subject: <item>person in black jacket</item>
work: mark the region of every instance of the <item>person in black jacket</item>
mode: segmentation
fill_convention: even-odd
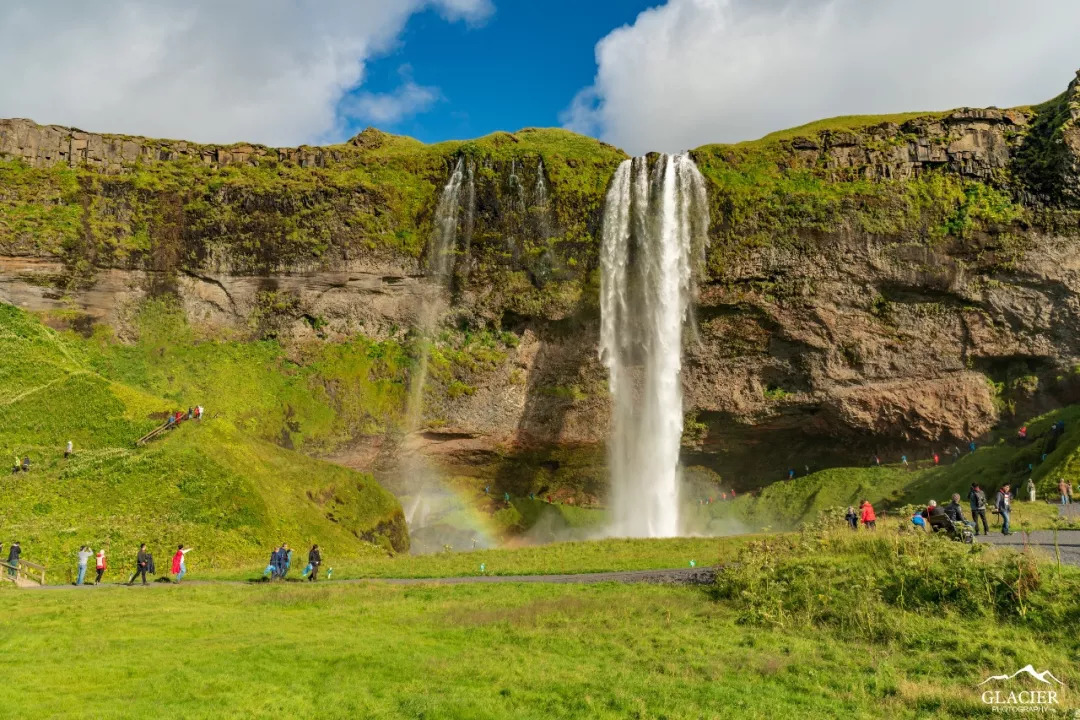
[[[12,544],[8,552],[7,563],[12,566],[8,571],[12,578],[16,577],[18,564],[21,554],[21,546],[18,540],[15,540]]]
[[[137,564],[135,572],[130,579],[127,585],[132,585],[137,577],[141,574],[142,578],[142,584],[147,586],[147,580],[146,576],[149,565],[150,557],[146,550],[146,544],[142,542],[137,557]]]
[[[319,567],[321,563],[321,553],[317,544],[314,544],[309,552],[308,560],[311,570],[307,581],[316,581]]]

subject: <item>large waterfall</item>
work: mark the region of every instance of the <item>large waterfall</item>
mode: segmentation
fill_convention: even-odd
[[[703,259],[709,220],[704,180],[689,155],[660,155],[651,168],[645,156],[622,162],[615,175],[605,201],[601,255],[601,323],[600,356],[607,368],[614,407],[609,447],[613,514],[613,535],[640,537],[669,537],[679,534],[678,464],[683,422],[681,375],[683,327],[689,316],[695,272]]]

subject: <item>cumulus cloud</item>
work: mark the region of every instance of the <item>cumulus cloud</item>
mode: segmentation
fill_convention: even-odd
[[[39,122],[72,125],[85,129],[182,138],[208,142],[251,141],[284,146],[330,138],[342,130],[337,108],[344,95],[362,83],[365,61],[392,48],[410,15],[432,6],[450,21],[481,22],[492,10],[491,0],[117,0],[99,3],[80,0],[13,0],[0,5],[0,26],[5,32],[0,48],[0,66],[7,69],[0,87],[0,117],[29,117]],[[386,97],[366,96],[373,120],[425,108],[438,92],[406,82],[398,91]]]
[[[434,102],[441,98],[441,94],[437,88],[419,85],[410,80],[405,82],[391,93],[373,93],[363,92],[347,98],[342,104],[341,111],[349,117],[377,124],[390,124],[428,109]]]
[[[755,138],[772,131],[831,116],[993,105],[1002,107],[1043,101],[1061,92],[1080,63],[1076,40],[1080,19],[1080,3],[1073,0],[876,0],[672,0],[640,14],[633,24],[613,30],[596,45],[597,72],[593,85],[580,91],[561,117],[568,128],[600,136],[631,151],[678,150],[713,142],[729,142]]]

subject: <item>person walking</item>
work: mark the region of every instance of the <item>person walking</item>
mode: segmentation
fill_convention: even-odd
[[[1029,494],[1029,502],[1036,502],[1036,487],[1034,483],[1032,478],[1029,477],[1028,482],[1027,480],[1026,488]]]
[[[7,560],[8,565],[10,565],[9,574],[14,579],[17,575],[18,564],[21,556],[21,546],[18,540],[15,540],[9,549]]]
[[[1060,504],[1064,506],[1068,504],[1069,499],[1068,486],[1064,478],[1059,478],[1058,488],[1060,496]]]
[[[95,556],[96,576],[94,584],[96,585],[100,583],[107,566],[106,563],[106,553],[104,548],[100,548]]]
[[[278,552],[279,548],[272,549],[268,564],[264,571],[263,576],[264,578],[269,576],[270,581],[274,579],[276,575]]]
[[[322,562],[321,553],[318,545],[316,544],[310,549],[308,558],[310,570],[308,577],[308,582],[313,582],[317,580],[318,569]]]
[[[851,530],[858,530],[859,516],[858,514],[853,506],[848,506],[845,519]]]
[[[73,444],[71,440],[68,440],[65,447],[64,458],[67,459],[73,454]]]
[[[293,552],[285,542],[282,547],[282,564],[281,577],[284,578],[291,567],[291,563]]]
[[[77,587],[83,585],[87,568],[88,561],[93,554],[89,547],[84,545],[80,549],[77,555],[78,557],[78,571],[76,583]]]
[[[1010,521],[1011,503],[1010,485],[1006,484],[998,490],[995,501],[995,508],[1001,516],[1003,521],[1002,530],[1003,535],[1011,535]]]
[[[281,544],[273,554],[272,559],[273,568],[272,579],[277,579],[283,577],[284,571],[286,552],[284,543]]]
[[[149,555],[146,550],[146,544],[142,542],[137,555],[137,563],[136,568],[127,585],[133,585],[136,578],[141,574],[142,578],[142,585],[148,585],[146,575],[148,570],[149,560]]]
[[[175,576],[175,582],[179,584],[186,573],[186,567],[185,556],[193,548],[185,548],[183,544],[180,544],[177,551],[172,558],[172,571]]]
[[[971,511],[976,537],[979,533],[978,531],[979,519],[981,518],[985,536],[989,534],[986,512],[987,500],[985,493],[978,484],[972,483],[968,494],[969,504]]]
[[[870,502],[864,499],[860,506],[861,510],[861,519],[864,525],[868,530],[872,530],[876,528],[876,516]]]

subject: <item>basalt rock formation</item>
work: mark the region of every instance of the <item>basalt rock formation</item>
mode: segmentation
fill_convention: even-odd
[[[277,149],[248,145],[218,146],[97,134],[9,119],[0,123],[0,299],[39,311],[75,311],[128,337],[124,308],[148,296],[176,297],[192,323],[233,337],[274,338],[280,343],[337,342],[356,335],[406,342],[422,299],[441,291],[425,274],[425,253],[439,191],[460,158],[467,158],[474,186],[459,225],[452,300],[441,323],[454,338],[495,332],[499,346],[482,356],[454,354],[427,407],[430,444],[463,472],[496,461],[495,479],[520,489],[568,468],[581,469],[578,451],[596,458],[607,433],[611,405],[599,359],[598,250],[604,192],[624,152],[565,131],[532,129],[431,146],[369,129],[341,146]],[[738,145],[707,145],[691,153],[706,182],[712,225],[684,366],[685,462],[706,465],[742,486],[794,467],[850,462],[874,452],[965,443],[1013,417],[1080,397],[1080,74],[1063,94],[1041,106],[831,119]],[[600,491],[592,480],[577,487],[583,497]]]

